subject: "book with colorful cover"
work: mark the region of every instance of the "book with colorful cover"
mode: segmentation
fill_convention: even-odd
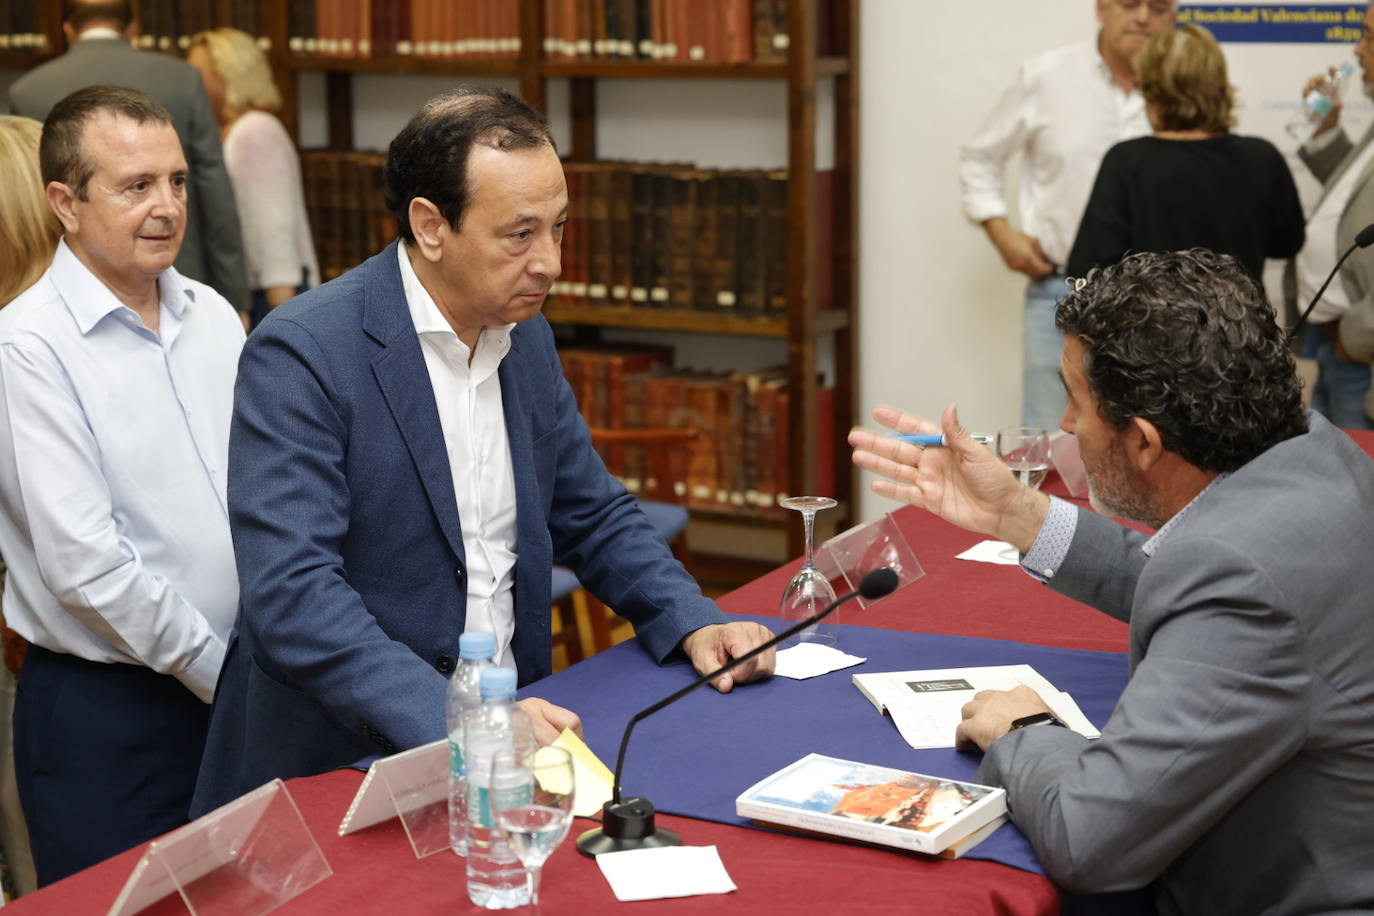
[[[763,823],[935,855],[962,855],[993,831],[1006,817],[1006,795],[1003,789],[839,759],[812,753],[752,786],[736,799],[736,813]]]

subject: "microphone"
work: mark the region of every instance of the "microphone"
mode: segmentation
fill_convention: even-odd
[[[1326,289],[1345,261],[1356,249],[1362,249],[1374,244],[1374,224],[1369,224],[1356,235],[1353,243],[1341,256],[1316,293],[1308,306],[1289,333],[1288,342],[1292,344]]]
[[[593,858],[601,853],[639,848],[679,845],[682,841],[678,833],[664,828],[655,828],[654,819],[655,809],[648,800],[640,797],[621,799],[621,776],[629,739],[635,725],[648,716],[674,703],[689,693],[714,680],[805,629],[818,623],[843,604],[857,597],[873,600],[886,596],[897,588],[900,577],[889,567],[880,567],[864,576],[857,590],[836,599],[817,615],[802,621],[713,672],[702,676],[692,683],[634,715],[628,722],[620,744],[614,775],[612,800],[602,806],[602,827],[583,832],[576,844],[580,853]]]

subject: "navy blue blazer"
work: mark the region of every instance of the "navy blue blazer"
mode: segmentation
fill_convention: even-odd
[[[193,813],[203,813],[273,778],[314,774],[373,755],[418,746],[444,736],[444,696],[465,621],[466,575],[460,522],[434,393],[406,302],[394,243],[361,266],[279,307],[248,339],[239,364],[229,451],[229,509],[241,591],[239,614],[220,678]],[[571,566],[588,589],[633,622],[644,646],[661,662],[694,629],[726,619],[676,560],[631,497],[598,458],[559,365],[549,324],[540,316],[517,325],[499,372],[515,479],[518,536],[513,651],[522,684],[550,673],[550,567],[555,562]]]

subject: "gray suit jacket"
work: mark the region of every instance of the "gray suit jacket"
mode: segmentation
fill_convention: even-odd
[[[188,210],[185,236],[175,265],[179,272],[211,286],[239,310],[247,310],[250,304],[240,228],[232,187],[223,162],[218,126],[198,72],[183,62],[159,53],[139,51],[120,39],[90,38],[77,41],[65,54],[29,71],[10,86],[10,104],[14,113],[42,121],[57,102],[75,90],[100,83],[134,88],[153,96],[169,110],[189,167]]]
[[[1093,743],[1065,729],[1040,727],[1011,732],[989,747],[978,780],[1007,786],[1013,819],[1030,839],[1052,879],[1082,894],[1124,890],[1151,884],[1161,914],[1314,914],[1374,905],[1374,559],[1374,463],[1351,439],[1317,415],[1309,415],[1310,432],[1275,446],[1206,492],[1160,543],[1152,560],[1139,553],[1145,536],[1082,510],[1069,554],[1050,586],[1131,623],[1131,678],[1099,740]]]
[[[1339,273],[1352,300],[1351,308],[1341,319],[1339,330],[1341,341],[1353,359],[1374,363],[1374,255],[1357,253],[1346,260]],[[1374,125],[1370,126],[1358,144],[1353,144],[1342,129],[1330,145],[1310,156],[1299,147],[1299,156],[1324,186],[1323,199],[1351,165],[1357,154],[1374,140]],[[1337,228],[1337,251],[1342,253],[1354,243],[1355,236],[1374,221],[1374,160],[1361,173],[1343,210]],[[1365,412],[1374,418],[1374,388],[1366,396]],[[1308,304],[1298,303],[1300,310]]]

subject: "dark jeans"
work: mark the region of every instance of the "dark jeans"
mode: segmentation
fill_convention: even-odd
[[[1311,393],[1311,407],[1339,427],[1347,429],[1370,430],[1374,426],[1365,410],[1365,397],[1371,386],[1371,368],[1368,364],[1347,362],[1336,355],[1334,342],[1320,327],[1308,325],[1302,344],[1302,355],[1317,362],[1319,371]]]
[[[210,709],[176,679],[137,665],[95,663],[34,645],[29,648],[19,682],[13,718],[17,783],[41,887],[185,824],[205,742]]]

